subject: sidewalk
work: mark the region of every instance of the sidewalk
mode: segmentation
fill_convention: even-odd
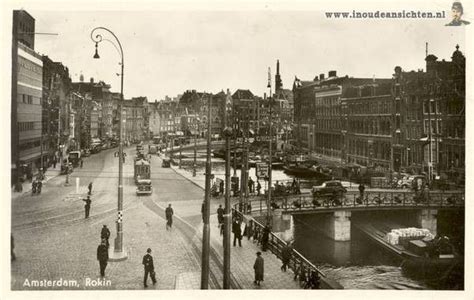
[[[18,198],[25,194],[31,193],[32,188],[32,184],[33,183],[28,180],[22,183],[22,192],[15,192],[15,187],[11,187],[11,199],[13,200]],[[43,184],[47,183],[50,180],[60,175],[61,169],[61,168],[60,164],[57,164],[56,168],[51,167],[46,170],[45,175],[45,179],[43,180]]]
[[[261,253],[265,263],[265,279],[261,286],[257,286],[253,284],[254,278],[254,272],[253,267],[256,257],[256,252],[261,250],[252,240],[248,241],[245,236],[242,241],[242,247],[232,247],[231,252],[231,273],[234,278],[242,289],[300,289],[298,283],[292,279],[294,275],[292,271],[282,272],[280,268],[282,264],[280,260],[273,254],[269,251]],[[217,218],[216,214],[211,214],[210,218],[211,238],[211,247],[215,249],[221,261],[223,261],[223,254],[222,237],[217,226]],[[176,166],[172,166],[173,170],[178,174],[182,176],[196,185],[204,189],[205,181],[205,176],[202,174],[196,174],[196,177],[192,177],[192,174]],[[202,232],[202,221],[196,231]]]

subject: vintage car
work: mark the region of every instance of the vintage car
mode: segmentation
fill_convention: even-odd
[[[171,166],[171,160],[168,158],[164,158],[162,162],[162,167],[165,168],[170,168]]]
[[[136,185],[137,185],[136,192],[137,195],[148,195],[152,194],[152,187],[151,180],[149,179],[138,179]]]
[[[68,155],[68,159],[71,164],[72,162],[73,167],[78,167],[80,165],[81,157],[81,151],[70,151]]]
[[[312,191],[313,195],[316,197],[341,197],[347,192],[346,188],[342,185],[341,181],[335,180],[331,180],[333,181],[327,181],[322,184],[323,185],[317,186],[313,186]]]

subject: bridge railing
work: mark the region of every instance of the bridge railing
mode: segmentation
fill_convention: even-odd
[[[362,198],[359,192],[351,191],[340,197],[317,197],[311,194],[288,195],[282,196],[273,196],[270,205],[271,210],[280,209],[284,212],[289,211],[293,212],[297,211],[339,209],[347,208],[352,209],[374,208],[381,207],[391,208],[404,207],[443,208],[464,207],[465,203],[465,195],[463,191],[436,191],[424,192],[402,191],[365,191]],[[241,211],[255,212],[259,210],[262,215],[267,209],[267,200],[266,196],[254,196],[249,199],[250,209],[237,206],[236,208]]]
[[[313,270],[318,273],[321,279],[321,283],[320,287],[323,289],[344,289],[341,285],[335,281],[329,278],[313,264],[308,260],[300,253],[297,250],[293,249],[292,250],[289,267],[295,274],[299,275],[301,271],[301,268],[304,268],[307,279]],[[282,253],[285,246],[287,246],[287,243],[272,232],[271,232],[269,236],[268,249],[280,259],[282,259]],[[261,234],[265,226],[250,216],[245,215],[240,212],[237,208],[238,204],[236,204],[233,209],[233,213],[239,216],[243,220],[247,219],[249,221],[247,226],[252,226],[252,232],[256,232],[254,231],[258,229]]]

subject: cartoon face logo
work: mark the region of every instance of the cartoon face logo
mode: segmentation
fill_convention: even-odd
[[[448,26],[458,26],[467,25],[471,23],[467,21],[461,19],[463,14],[463,7],[461,3],[462,2],[454,2],[451,9],[452,21],[449,23],[445,25]]]

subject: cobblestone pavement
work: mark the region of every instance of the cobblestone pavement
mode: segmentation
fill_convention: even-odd
[[[18,259],[11,264],[12,275],[11,290],[46,289],[143,289],[143,267],[141,261],[147,247],[153,248],[156,275],[158,282],[155,286],[149,284],[149,289],[175,289],[176,279],[182,273],[191,273],[200,271],[199,259],[178,230],[167,231],[164,219],[152,212],[142,204],[145,198],[136,197],[133,180],[124,180],[124,248],[129,251],[128,260],[120,262],[109,262],[106,271],[105,281],[98,281],[99,267],[96,258],[96,251],[100,238],[100,228],[106,223],[112,232],[110,242],[112,246],[115,235],[116,201],[116,177],[112,176],[116,169],[116,161],[113,157],[113,151],[109,151],[90,160],[95,169],[86,169],[86,163],[80,177],[88,183],[94,175],[93,200],[90,219],[84,219],[83,203],[75,192],[75,187],[63,187],[61,180],[48,186],[48,191],[32,199],[28,196],[16,199],[12,206],[12,231],[15,238],[15,252]],[[35,280],[64,280],[77,285],[68,287],[28,287]],[[131,163],[125,163],[124,174],[129,174],[133,169]],[[188,286],[181,284],[179,288],[191,288],[195,286],[190,282]],[[100,165],[103,159],[103,169]]]
[[[239,288],[246,289],[299,289],[298,283],[293,280],[293,271],[281,272],[281,262],[275,255],[270,252],[263,252],[262,256],[265,261],[265,280],[260,287],[253,284],[254,278],[253,266],[256,256],[256,252],[260,251],[259,247],[250,240],[245,237],[242,241],[242,247],[232,247],[231,252],[231,273]],[[194,199],[189,193],[186,197],[167,197],[155,198],[154,200],[164,205],[168,202],[172,203],[175,213],[187,221],[196,228],[196,232],[202,236],[202,228],[201,207],[204,195],[204,177],[200,174],[193,178],[191,173],[173,166],[171,169],[161,169],[169,172],[168,177],[181,176],[187,179],[188,183],[184,185],[181,189],[191,190],[196,192]],[[216,214],[212,214],[212,212],[216,212],[219,204],[224,204],[224,199],[221,197],[211,199],[211,246],[217,254],[220,261],[223,262],[223,256],[222,237],[219,233]],[[222,278],[222,269],[217,270],[219,278]]]

